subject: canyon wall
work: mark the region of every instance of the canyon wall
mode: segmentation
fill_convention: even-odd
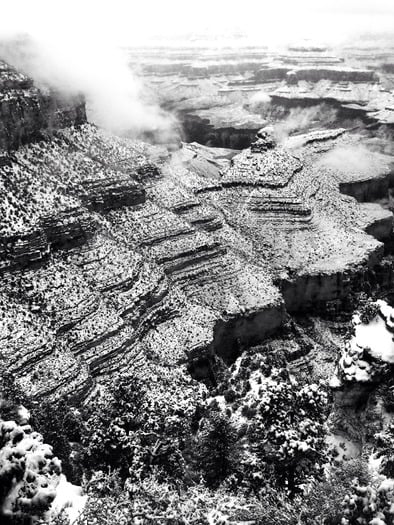
[[[362,278],[378,266],[383,256],[383,244],[366,233],[366,212],[356,200],[340,193],[340,184],[347,174],[321,166],[322,155],[333,148],[360,140],[340,131],[306,139],[298,150],[278,146],[268,133],[260,133],[256,145],[238,154],[187,143],[175,153],[138,141],[116,137],[78,120],[83,113],[77,100],[61,119],[63,102],[50,102],[51,113],[37,125],[43,137],[23,130],[17,151],[10,151],[10,141],[3,148],[0,172],[2,225],[0,231],[1,289],[0,293],[1,327],[0,352],[5,363],[27,391],[36,396],[68,395],[78,400],[87,397],[97,383],[110,381],[115,372],[137,368],[150,375],[152,362],[174,383],[178,374],[187,374],[188,363],[214,352],[231,362],[241,347],[259,342],[280,328],[289,312],[345,299],[355,287],[371,286],[369,278]],[[56,123],[49,134],[43,122]],[[4,83],[3,96],[10,89]]]
[[[81,124],[86,122],[85,106],[83,98],[76,96],[72,97],[45,90],[40,90],[35,87],[32,80],[0,60],[0,149],[7,151],[16,149],[22,144],[41,139],[44,133],[50,133],[54,129]]]

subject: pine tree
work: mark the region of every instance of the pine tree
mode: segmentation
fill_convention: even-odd
[[[200,433],[198,448],[198,457],[199,465],[203,473],[206,484],[210,487],[216,487],[233,472],[236,461],[236,450],[237,434],[228,417],[215,409],[210,414],[207,420],[203,421],[203,427]]]

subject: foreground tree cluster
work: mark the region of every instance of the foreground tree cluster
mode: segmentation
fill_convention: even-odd
[[[0,499],[2,519],[9,523],[48,523],[63,525],[69,524],[67,509],[57,516],[51,510],[61,469],[70,481],[82,485],[88,497],[86,505],[74,523],[78,525],[103,524],[232,524],[244,522],[258,524],[362,524],[381,525],[393,523],[394,509],[393,488],[390,484],[378,485],[371,479],[365,462],[358,460],[335,465],[326,446],[329,399],[325,388],[320,384],[298,382],[290,376],[283,360],[269,354],[254,350],[247,351],[229,368],[219,361],[215,362],[217,381],[208,387],[191,379],[186,372],[146,374],[140,373],[119,377],[106,387],[99,390],[83,405],[77,407],[67,400],[37,402],[24,396],[8,374],[3,371],[0,431]],[[391,447],[392,436],[381,436],[387,446]],[[29,413],[29,422],[22,420]]]

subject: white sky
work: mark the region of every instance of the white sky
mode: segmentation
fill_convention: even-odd
[[[0,34],[16,31],[26,31],[45,38],[80,39],[101,39],[123,44],[141,42],[154,34],[161,34],[168,38],[191,32],[205,33],[216,35],[229,31],[239,30],[262,42],[271,41],[275,43],[298,39],[302,37],[331,42],[339,41],[357,31],[394,31],[394,0],[66,0],[1,0]]]
[[[29,41],[26,55],[9,42],[2,48],[2,58],[34,78],[38,84],[43,83],[71,93],[80,92],[85,95],[89,110],[89,119],[112,130],[147,130],[158,129],[166,132],[172,129],[173,119],[147,98],[147,88],[129,68],[127,54],[119,50],[119,45],[146,44],[150,37],[159,34],[175,46],[180,44],[174,38],[194,32],[209,37],[228,36],[217,41],[217,45],[240,45],[239,40],[231,40],[230,34],[236,32],[246,34],[249,43],[279,46],[307,38],[325,44],[338,44],[356,32],[394,31],[394,0],[0,0],[0,40],[18,33],[29,33],[34,38]],[[193,42],[189,37],[184,43]]]

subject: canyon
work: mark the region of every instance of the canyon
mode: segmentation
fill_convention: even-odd
[[[196,141],[210,146],[242,149],[250,146],[258,129],[271,122],[276,122],[303,109],[308,109],[301,119],[291,118],[287,125],[288,132],[298,132],[329,125],[351,127],[361,124],[391,126],[393,122],[392,72],[390,68],[394,55],[391,41],[386,42],[386,53],[377,52],[375,42],[367,36],[357,44],[332,48],[307,41],[277,49],[243,42],[241,36],[236,43],[237,49],[230,45],[221,47],[203,41],[180,45],[161,45],[128,49],[130,65],[147,81],[163,106],[176,112],[183,127],[184,138],[188,142]]]
[[[210,364],[216,356],[231,365],[244,350],[260,344],[286,351],[295,374],[309,373],[325,379],[337,372],[343,382],[336,381],[339,426],[366,394],[365,383],[335,371],[342,351],[347,349],[342,333],[349,329],[357,296],[363,294],[388,301],[393,284],[393,219],[391,194],[394,183],[394,165],[392,153],[392,73],[386,65],[375,71],[362,64],[345,63],[326,48],[292,47],[283,55],[261,48],[246,48],[235,54],[230,48],[218,56],[210,49],[163,49],[159,60],[155,49],[130,52],[131,62],[160,93],[162,107],[176,111],[184,130],[177,147],[112,135],[87,121],[84,100],[36,87],[33,81],[4,62],[0,63],[0,275],[0,352],[4,367],[12,372],[23,389],[36,399],[67,397],[77,404],[83,402],[102,386],[110,384],[114,373],[138,369],[142,375],[160,374],[175,385],[197,379],[210,380]],[[360,439],[360,429],[350,437]]]

